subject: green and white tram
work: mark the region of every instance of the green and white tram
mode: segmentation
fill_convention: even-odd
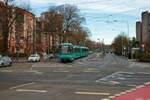
[[[71,61],[72,61],[79,58],[83,57],[88,56],[88,48],[86,47],[74,45],[70,43],[62,43],[60,46],[60,50],[59,57],[62,62]]]

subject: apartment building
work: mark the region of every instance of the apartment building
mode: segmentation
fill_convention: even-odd
[[[36,25],[36,20],[35,15],[30,12],[20,8],[16,7],[14,7],[13,10],[14,11],[12,16],[15,16],[15,18],[12,17],[12,20],[14,20],[13,24],[11,26],[11,31],[9,32],[8,43],[8,48],[9,54],[16,54],[18,52],[22,54],[24,54],[28,55],[32,53],[35,49],[35,44],[33,43],[37,40],[34,39],[35,34],[36,35],[35,31]],[[2,25],[4,25],[4,24],[2,21],[0,24],[0,52],[3,52],[3,48],[2,43],[3,45],[2,39],[3,41],[3,35],[2,37],[3,30]],[[6,9],[5,8],[5,4],[4,6],[1,2],[0,5],[1,3],[0,11],[1,15],[0,16],[1,19],[5,19],[4,16],[5,18],[4,14]]]
[[[142,17],[140,22],[139,20],[136,24],[136,36],[137,40],[141,43],[139,44],[144,44],[145,48],[146,47],[150,46],[150,13],[147,11],[143,12],[142,13]]]
[[[138,21],[137,23],[136,21],[136,34],[137,42],[138,40],[141,45],[142,43],[142,22]]]
[[[56,46],[62,42],[63,35],[62,31],[62,27],[63,19],[62,15],[55,13],[49,12],[45,12],[43,13],[42,13],[40,18],[38,18],[37,31],[42,31],[40,32],[36,32],[40,35],[38,39],[40,42],[40,46],[37,47],[43,46],[41,47],[43,47],[41,51],[42,52],[52,52],[55,46]]]

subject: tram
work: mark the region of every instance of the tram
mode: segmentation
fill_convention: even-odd
[[[59,45],[60,49],[59,58],[61,62],[63,62],[72,61],[70,62],[74,61],[74,60],[79,58],[88,56],[89,53],[87,52],[89,51],[87,47],[74,45],[71,43],[63,43]]]

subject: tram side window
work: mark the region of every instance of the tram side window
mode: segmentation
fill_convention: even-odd
[[[79,48],[74,48],[74,52],[77,53],[79,52]]]
[[[69,46],[68,53],[73,53],[73,48]]]

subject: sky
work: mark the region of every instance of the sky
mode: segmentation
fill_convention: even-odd
[[[128,36],[131,37],[135,37],[135,27],[136,21],[140,21],[141,19],[141,13],[144,11],[150,11],[150,0],[16,0],[16,2],[29,2],[31,6],[32,10],[32,11],[36,16],[40,16],[41,13],[45,11],[50,7],[48,6],[55,6],[63,4],[72,4],[77,5],[77,6],[80,10],[81,13],[86,19],[85,27],[86,25],[90,30],[92,34],[90,37],[93,40],[98,42],[99,40],[102,41],[103,39],[106,44],[111,44],[114,38],[119,34],[123,32]],[[128,30],[128,25],[129,27],[129,33]]]

